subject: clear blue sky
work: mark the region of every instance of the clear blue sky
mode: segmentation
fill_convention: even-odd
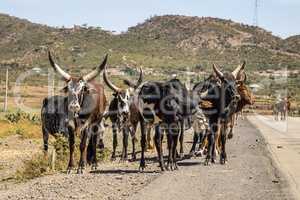
[[[45,24],[53,26],[63,26],[70,27],[76,24],[80,24],[87,23],[88,25],[99,26],[107,30],[116,31],[126,31],[128,27],[135,25],[154,15],[173,14],[178,14],[192,16],[207,16],[223,18],[245,23],[252,25],[254,20],[254,4],[255,0],[126,0],[37,0],[1,0],[0,7],[0,12],[27,19],[33,22]],[[259,0],[258,17],[258,25],[282,37],[286,37],[300,33],[300,0]]]

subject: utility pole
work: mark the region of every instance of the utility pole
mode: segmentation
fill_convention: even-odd
[[[258,2],[259,4],[258,0],[255,0],[254,11],[253,25],[256,27],[258,26],[258,5],[259,7]]]
[[[6,90],[5,95],[4,108],[4,112],[8,111],[7,110],[8,104],[7,106],[8,102],[8,66],[6,69]]]

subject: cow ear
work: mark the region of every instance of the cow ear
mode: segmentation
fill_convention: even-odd
[[[94,93],[98,91],[94,88],[89,87],[85,87],[84,89],[87,93],[91,94],[92,93]]]
[[[63,87],[61,90],[60,88],[60,92],[67,93],[68,91],[68,86]]]

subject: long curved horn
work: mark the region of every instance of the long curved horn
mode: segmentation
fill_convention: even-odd
[[[108,78],[107,74],[106,65],[104,68],[103,77],[104,81],[110,89],[111,89],[115,92],[120,92],[121,90],[121,89],[114,85]]]
[[[213,64],[213,69],[217,76],[221,79],[224,77],[223,73],[221,72],[215,64]]]
[[[232,74],[235,78],[236,79],[241,70],[244,70],[246,63],[247,62],[243,61],[243,64],[238,66],[232,73]]]
[[[60,66],[55,63],[51,55],[50,51],[48,51],[48,56],[51,66],[53,67],[54,71],[58,72],[63,78],[65,81],[69,81],[71,78],[71,76],[66,72],[60,68]]]
[[[247,80],[247,75],[244,71],[244,77],[243,82],[245,83]]]
[[[247,79],[247,74],[243,71],[245,70],[241,70],[238,75],[237,77],[237,81],[240,82],[241,82],[245,83]]]
[[[105,68],[107,62],[108,54],[106,54],[104,59],[101,64],[88,74],[82,77],[83,80],[87,82],[92,80],[99,75],[101,71]]]
[[[140,72],[138,81],[135,83],[134,83],[131,81],[127,79],[124,79],[124,83],[128,86],[132,88],[136,89],[142,84],[143,80],[143,71],[141,66],[140,68]]]
[[[142,84],[143,80],[143,71],[141,66],[140,69],[140,73],[139,78],[136,84],[135,85],[134,89],[136,89]]]

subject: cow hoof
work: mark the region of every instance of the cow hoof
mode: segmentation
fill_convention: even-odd
[[[165,171],[170,171],[170,164],[168,163],[165,168],[167,170]]]
[[[179,154],[179,158],[182,159],[185,157],[184,153],[183,152]]]
[[[77,174],[83,174],[83,168],[78,168],[77,170]]]
[[[179,170],[177,163],[174,163],[174,170]]]
[[[133,157],[129,160],[132,162],[136,161],[136,156],[131,156]]]
[[[209,166],[209,159],[205,159],[204,164],[205,166]]]
[[[146,166],[145,161],[143,161],[141,160],[139,168],[139,171],[143,172],[145,170]]]
[[[66,173],[68,174],[72,174],[71,173],[74,168],[73,166],[68,166]]]
[[[97,164],[92,164],[91,169],[92,170],[97,170],[98,166]]]
[[[225,159],[223,158],[220,159],[220,164],[223,165],[226,163]]]

